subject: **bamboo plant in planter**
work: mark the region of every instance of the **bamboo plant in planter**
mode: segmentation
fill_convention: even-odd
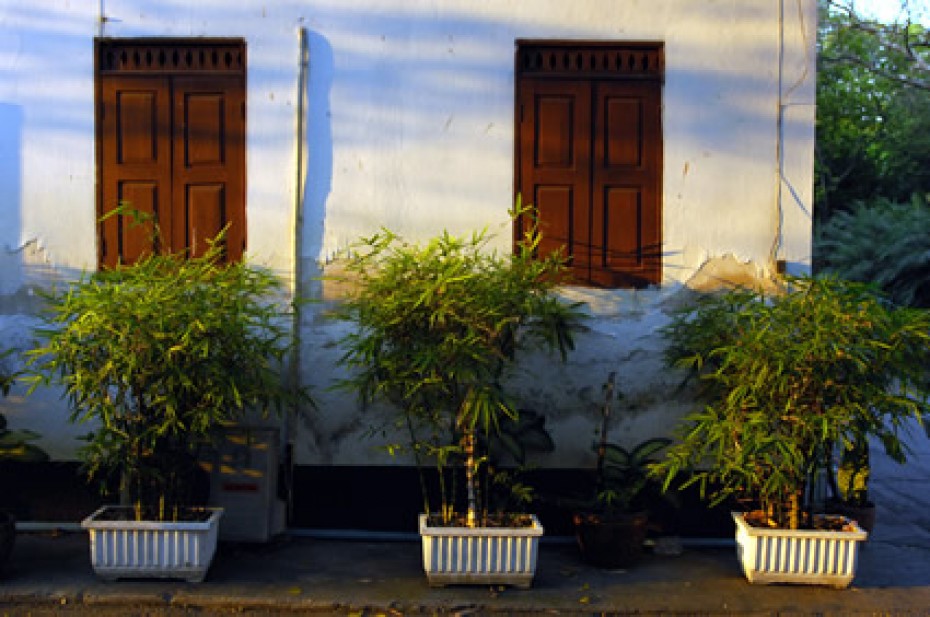
[[[34,386],[51,381],[62,385],[72,407],[71,421],[92,425],[80,453],[89,477],[109,486],[118,485],[121,505],[101,508],[82,523],[90,532],[93,565],[101,577],[164,577],[202,580],[212,560],[221,510],[195,507],[191,478],[196,478],[198,453],[209,444],[216,429],[234,422],[246,411],[266,412],[296,394],[280,377],[290,342],[286,317],[289,307],[280,301],[280,283],[271,273],[240,263],[225,263],[220,237],[203,256],[160,254],[146,256],[132,265],[96,272],[49,296],[45,325],[38,332],[41,346],[31,351]],[[160,533],[174,539],[161,545]]]
[[[517,419],[516,407],[503,386],[522,348],[539,345],[560,350],[563,357],[572,346],[572,333],[581,316],[576,306],[563,303],[553,293],[563,264],[559,258],[534,259],[539,237],[533,232],[524,237],[513,254],[501,255],[487,249],[489,236],[483,232],[460,238],[444,233],[423,245],[408,244],[387,230],[362,242],[348,268],[355,291],[342,306],[339,316],[357,326],[354,332],[345,338],[343,364],[354,371],[344,385],[357,391],[364,402],[380,399],[389,402],[397,426],[407,437],[404,450],[412,454],[420,471],[423,511],[420,517],[424,564],[430,584],[473,583],[530,584],[535,568],[535,545],[543,530],[534,516],[495,517],[487,509],[487,446],[505,418]],[[431,463],[438,468],[439,497],[432,500],[424,467]]]
[[[682,473],[685,485],[697,484],[702,494],[718,504],[731,497],[748,507],[749,513],[734,513],[742,562],[748,580],[755,582],[794,582],[848,586],[854,577],[857,545],[867,537],[853,520],[817,514],[813,503],[814,481],[827,468],[834,444],[850,443],[866,435],[877,435],[892,455],[903,453],[898,434],[905,420],[926,411],[925,397],[914,389],[923,384],[930,330],[930,319],[924,311],[889,306],[866,285],[828,278],[788,279],[786,293],[772,298],[743,289],[707,298],[676,318],[667,329],[669,361],[696,371],[701,377],[706,406],[686,418],[680,432],[681,439],[653,469],[668,486]]]

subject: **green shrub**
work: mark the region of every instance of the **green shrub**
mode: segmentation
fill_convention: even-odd
[[[572,346],[572,333],[581,317],[575,308],[560,301],[553,292],[563,264],[556,256],[542,261],[533,258],[539,238],[532,233],[522,240],[516,253],[503,255],[487,250],[488,236],[483,232],[460,238],[444,233],[424,244],[410,244],[386,230],[360,243],[348,269],[355,292],[343,305],[338,316],[357,326],[342,342],[346,352],[341,362],[354,373],[343,385],[357,391],[364,402],[381,399],[389,402],[397,413],[397,425],[409,434],[409,446],[421,470],[427,458],[440,467],[441,495],[438,504],[431,505],[421,473],[425,513],[441,512],[446,523],[453,519],[454,491],[446,489],[446,468],[461,465],[465,474],[467,524],[474,525],[485,516],[481,504],[489,492],[480,486],[481,468],[486,470],[487,453],[481,451],[507,418],[518,420],[517,408],[505,390],[505,382],[521,348],[543,345],[566,353]]]
[[[7,428],[7,421],[4,415],[0,413],[0,460],[22,462],[44,462],[48,460],[48,454],[43,450],[30,442],[37,440],[40,436],[35,432],[27,429],[19,430],[11,430]],[[13,350],[8,349],[0,353],[0,396],[7,396],[18,376],[18,372],[9,368],[6,360],[13,354]]]
[[[810,503],[802,503],[813,476],[827,465],[834,443],[849,447],[875,434],[895,460],[904,461],[904,450],[898,435],[904,421],[926,411],[925,370],[930,339],[930,316],[925,310],[892,307],[863,284],[828,278],[790,280],[788,293],[773,298],[745,289],[705,298],[698,305],[677,316],[664,333],[669,337],[668,363],[693,370],[702,379],[704,408],[686,417],[679,431],[680,440],[668,450],[666,459],[652,468],[669,485],[682,474],[685,486],[695,484],[715,504],[733,496],[765,511],[777,526],[795,528],[810,522]]]
[[[915,197],[910,203],[895,203],[882,199],[858,203],[849,211],[837,212],[819,231],[815,241],[815,249],[819,271],[852,280],[877,284],[895,303],[930,308],[930,207],[923,198]]]
[[[134,264],[87,275],[61,292],[49,294],[45,325],[37,331],[42,345],[30,352],[34,386],[51,380],[61,384],[71,404],[71,421],[94,424],[80,453],[92,478],[119,479],[124,502],[157,509],[159,516],[175,516],[175,507],[185,503],[198,452],[218,427],[232,423],[249,409],[264,413],[304,393],[292,390],[282,379],[282,366],[290,348],[288,305],[274,300],[281,294],[280,281],[270,273],[241,263],[224,264],[219,242],[203,256],[188,259],[178,255],[152,255]]]

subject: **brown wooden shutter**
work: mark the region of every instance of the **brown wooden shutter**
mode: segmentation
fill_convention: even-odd
[[[175,159],[173,185],[172,246],[189,250],[192,256],[200,256],[207,247],[207,241],[213,238],[229,223],[226,239],[227,258],[241,260],[245,239],[244,217],[238,206],[244,203],[244,129],[244,90],[239,79],[226,77],[209,78],[178,78],[174,80],[175,137],[174,144]]]
[[[590,140],[591,109],[590,88],[582,82],[558,82],[543,80],[525,80],[521,85],[520,160],[524,202],[532,204],[537,210],[543,238],[540,250],[544,255],[562,248],[576,270],[586,271],[589,260],[587,237],[590,220],[591,153]]]
[[[590,283],[609,287],[637,287],[660,282],[661,245],[659,177],[661,166],[661,152],[659,84],[652,82],[605,81],[594,84],[594,99],[591,238]]]
[[[101,266],[130,263],[152,250],[186,251],[190,255],[202,255],[207,241],[228,225],[225,247],[228,259],[241,259],[246,243],[245,197],[245,47],[243,41],[224,39],[97,39],[98,124],[98,212],[102,217],[124,202],[130,202],[133,208],[152,215],[159,226],[161,246],[152,246],[151,228],[135,228],[128,216],[107,217],[100,225],[99,249]]]
[[[537,208],[544,239],[540,249],[544,254],[562,248],[570,259],[573,275],[578,283],[610,287],[639,287],[661,282],[661,176],[662,154],[661,117],[661,47],[651,44],[614,45],[540,42],[517,42],[517,102],[516,191]],[[516,234],[522,234],[524,221],[517,221]]]
[[[130,202],[133,208],[152,217],[161,225],[166,236],[170,231],[171,219],[165,216],[171,209],[171,124],[169,84],[162,78],[137,77],[123,80],[104,80],[102,84],[101,123],[102,192],[105,200],[104,213],[111,211],[123,202]],[[111,216],[102,222],[101,252],[106,256],[105,264],[112,267],[119,258],[128,263],[153,250],[151,225],[140,226],[127,216]]]

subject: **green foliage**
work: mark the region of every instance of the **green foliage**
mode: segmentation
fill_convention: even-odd
[[[650,475],[650,466],[656,462],[654,457],[673,442],[668,438],[651,438],[638,443],[630,451],[617,444],[609,443],[604,445],[604,460],[601,469],[602,477],[599,483],[597,499],[607,513],[615,511],[630,512],[644,508],[644,498],[652,496],[655,480]]]
[[[0,352],[0,395],[6,396],[15,382],[17,376],[15,371],[9,369],[6,363],[7,358],[12,354],[12,350],[8,349]]]
[[[440,477],[445,466],[461,461],[465,469],[468,524],[476,523],[480,490],[478,470],[486,461],[487,436],[499,433],[506,419],[518,420],[515,404],[505,390],[505,381],[512,371],[520,349],[541,347],[556,349],[564,356],[573,346],[572,334],[581,318],[577,307],[561,302],[554,293],[555,282],[563,267],[560,258],[534,259],[539,237],[532,231],[520,242],[514,254],[502,255],[487,249],[489,237],[483,232],[460,238],[443,233],[424,244],[410,244],[386,230],[362,241],[347,267],[355,292],[342,306],[337,315],[355,324],[357,329],[342,341],[346,353],[340,362],[354,371],[343,385],[358,392],[363,402],[381,399],[393,404],[399,423],[409,435],[409,445],[422,469],[423,458],[453,449],[454,455],[439,457]],[[439,510],[451,517],[453,496],[444,490]],[[428,513],[431,509],[424,483],[424,508]]]
[[[875,283],[897,304],[930,308],[930,208],[924,199],[915,196],[909,203],[894,203],[882,198],[856,204],[849,212],[837,212],[818,232],[816,243],[822,273],[831,273],[851,280]]]
[[[706,407],[687,416],[680,430],[680,439],[652,469],[668,486],[681,474],[687,475],[682,486],[695,485],[716,504],[732,496],[762,508],[778,526],[795,528],[802,523],[802,500],[812,475],[828,461],[833,444],[848,446],[868,435],[876,435],[893,458],[904,460],[904,450],[898,435],[904,420],[926,411],[925,397],[912,395],[924,384],[930,317],[924,310],[891,307],[865,285],[829,278],[789,280],[789,292],[773,298],[743,289],[707,298],[675,318],[665,332],[670,341],[668,362],[700,375]]]
[[[39,439],[40,435],[33,431],[27,429],[17,430],[11,430],[7,428],[7,419],[0,413],[0,460],[4,461],[27,462],[46,462],[49,458],[47,453],[37,446],[29,442]]]
[[[855,441],[848,443],[842,448],[839,464],[837,468],[835,494],[838,499],[847,504],[859,507],[863,507],[869,505],[868,484],[870,476],[870,449],[867,439],[856,439]]]
[[[36,440],[40,437],[36,432],[27,429],[14,431],[7,428],[7,421],[4,415],[0,413],[0,460],[22,462],[44,462],[48,460],[48,455],[40,448],[29,442]],[[0,354],[0,395],[7,396],[19,373],[8,369],[5,360],[12,354],[12,350],[6,350]]]
[[[217,427],[231,423],[248,409],[263,413],[305,393],[295,392],[281,380],[281,366],[289,351],[288,306],[274,300],[281,290],[279,280],[269,273],[240,263],[224,264],[218,242],[204,256],[186,259],[178,255],[152,255],[134,264],[86,275],[63,291],[49,295],[44,327],[37,332],[42,344],[30,353],[34,385],[55,380],[62,385],[71,405],[71,421],[94,424],[81,453],[91,477],[120,477],[124,498],[141,505],[173,508],[186,498],[184,493],[198,452]]]
[[[528,460],[528,456],[531,452],[546,453],[554,451],[555,444],[546,426],[546,417],[532,410],[520,409],[515,419],[509,416],[501,418],[499,430],[490,436],[489,451],[490,456],[499,461],[508,456],[520,466],[525,466]]]
[[[578,509],[588,510],[608,519],[617,515],[627,514],[645,508],[645,502],[657,494],[655,478],[650,477],[650,467],[654,462],[653,457],[671,444],[671,440],[664,438],[651,438],[638,443],[630,450],[609,441],[608,430],[614,395],[616,374],[612,372],[602,387],[604,395],[598,441],[593,446],[596,457],[594,492],[591,498],[578,500],[567,500],[567,503]]]
[[[918,24],[882,24],[864,20],[821,0],[818,40],[816,166],[816,210],[818,222],[827,221],[834,213],[849,208],[854,202],[882,197],[895,201],[905,201],[914,193],[924,194],[930,191],[930,72],[927,68],[927,31]]]
[[[555,444],[546,426],[546,417],[532,410],[519,408],[516,419],[507,416],[501,417],[498,431],[487,435],[485,439],[478,439],[483,452],[487,452],[486,458],[487,464],[482,467],[485,475],[485,483],[488,487],[485,512],[494,512],[523,513],[533,503],[536,497],[534,488],[524,481],[526,474],[534,468],[529,462],[530,454],[537,453],[549,453],[555,451]],[[516,466],[506,466],[509,458]]]

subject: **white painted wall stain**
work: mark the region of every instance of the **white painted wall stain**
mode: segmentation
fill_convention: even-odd
[[[676,378],[663,369],[657,329],[667,322],[667,306],[705,264],[716,264],[725,256],[766,278],[774,245],[779,258],[803,267],[810,263],[816,6],[814,0],[785,0],[783,16],[773,0],[540,0],[530,3],[504,3],[493,0],[375,0],[257,1],[104,0],[106,36],[242,36],[248,45],[248,258],[289,277],[293,269],[294,205],[299,196],[304,212],[301,261],[308,279],[362,236],[386,225],[413,239],[426,239],[444,228],[460,233],[487,225],[501,231],[495,247],[505,251],[510,243],[506,219],[513,187],[513,51],[516,38],[561,38],[662,41],[665,45],[663,236],[666,250],[662,289],[642,291],[566,290],[566,295],[591,302],[592,328],[567,366],[530,363],[547,376],[520,382],[526,403],[550,414],[560,449],[546,464],[586,464],[599,401],[600,381],[615,369],[628,398],[615,434],[632,440],[665,431],[689,404],[683,395],[672,395]],[[95,263],[94,194],[93,37],[98,31],[98,2],[0,0],[0,250],[0,319],[3,341],[33,319],[21,290],[75,277]],[[373,416],[361,416],[350,397],[324,390],[338,372],[333,368],[344,327],[324,320],[325,302],[305,314],[302,376],[316,387],[322,409],[299,427],[297,462],[355,464],[388,461],[359,438]],[[0,400],[17,422],[41,422],[45,445],[64,458],[74,449],[64,407],[50,391],[32,402]],[[307,27],[310,47],[303,195],[296,195],[298,30]],[[26,246],[40,247],[42,274],[18,256]],[[783,166],[778,160],[779,133],[783,139]],[[321,288],[305,279],[305,290]]]

